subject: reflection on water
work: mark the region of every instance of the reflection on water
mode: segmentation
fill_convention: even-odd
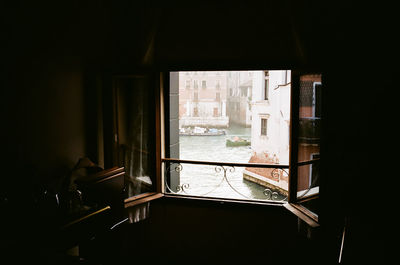
[[[224,178],[224,169],[215,166],[182,164],[183,169],[180,173],[180,184],[189,184],[189,188],[184,190],[190,195],[241,199],[267,199],[263,193],[266,188],[243,179],[243,172],[244,168],[240,167],[231,168],[226,166],[226,174],[229,184]],[[247,163],[251,157],[252,151],[250,146],[226,147],[226,139],[236,136],[240,136],[250,140],[251,132],[251,128],[235,127],[227,129],[226,135],[216,136],[180,136],[180,159],[209,161],[226,162]],[[284,199],[280,195],[277,200]]]

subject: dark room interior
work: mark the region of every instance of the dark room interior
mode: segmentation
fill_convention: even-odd
[[[1,210],[0,263],[5,264],[171,264],[333,264],[340,262],[346,264],[386,264],[397,258],[398,221],[396,216],[396,164],[398,136],[396,132],[396,99],[398,71],[397,13],[394,7],[381,2],[336,1],[120,1],[10,1],[1,3],[3,29],[2,34],[1,136],[2,142],[0,198]],[[107,211],[78,230],[60,233],[57,221],[59,198],[56,194],[64,188],[66,179],[70,175],[80,158],[86,157],[105,170],[119,165],[114,155],[114,133],[112,78],[119,75],[146,75],[151,82],[146,83],[150,90],[157,82],[160,72],[192,70],[232,70],[262,69],[294,69],[322,72],[324,80],[325,93],[324,111],[326,120],[322,133],[324,141],[319,221],[319,227],[311,227],[284,207],[266,204],[241,203],[232,201],[204,200],[164,196],[151,202],[149,217],[136,223],[124,223],[111,230],[105,228],[111,220],[120,220],[125,210]],[[78,244],[81,258],[74,258],[66,251]],[[146,118],[150,119],[156,110],[152,108]],[[158,142],[150,140],[159,153]],[[151,122],[153,133],[160,129]],[[122,206],[124,197],[115,203]],[[341,250],[344,227],[346,232]]]

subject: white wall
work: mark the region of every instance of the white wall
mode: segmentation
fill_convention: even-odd
[[[277,155],[281,164],[288,164],[289,156],[289,126],[288,122],[290,117],[290,85],[284,85],[291,80],[287,76],[290,76],[290,70],[286,75],[286,71],[275,70],[273,71],[269,71],[269,91],[268,100],[264,100],[264,84],[265,76],[263,71],[254,71],[252,103],[252,149],[256,154],[261,155],[264,153],[269,153],[272,157],[275,153]],[[267,136],[261,136],[261,118],[267,118]]]

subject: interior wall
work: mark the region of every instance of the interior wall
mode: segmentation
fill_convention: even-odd
[[[5,48],[0,110],[2,121],[2,180],[1,191],[10,194],[20,202],[39,184],[54,183],[68,171],[81,156],[98,154],[100,149],[92,139],[101,137],[100,124],[87,122],[93,113],[92,95],[98,93],[94,80],[98,73],[126,72],[147,69],[157,70],[164,69],[176,70],[218,68],[230,69],[259,67],[284,68],[293,67],[322,68],[326,74],[323,81],[327,88],[327,120],[324,127],[328,139],[325,146],[326,163],[323,167],[325,174],[325,189],[321,189],[324,215],[320,222],[325,222],[330,238],[336,238],[343,222],[343,215],[348,214],[350,221],[349,243],[345,248],[345,257],[350,261],[378,261],[385,258],[390,249],[387,239],[398,225],[387,214],[391,212],[388,202],[395,200],[395,163],[381,164],[397,158],[388,154],[397,150],[394,145],[398,138],[393,127],[396,123],[396,90],[398,44],[395,39],[394,20],[397,16],[389,11],[396,9],[382,5],[358,5],[352,2],[315,3],[311,1],[253,1],[243,4],[220,1],[206,5],[192,6],[185,2],[170,1],[157,5],[152,1],[138,4],[132,1],[84,3],[80,1],[39,3],[27,1],[4,3]],[[229,215],[234,221],[227,226],[240,226],[240,216],[265,216],[261,220],[268,221],[270,212],[239,207],[220,212],[216,208],[175,205],[165,209],[170,214],[159,218],[151,229],[162,230],[165,222],[179,233],[181,227],[202,226],[196,217],[218,215],[214,222],[209,222],[194,234],[198,241],[172,239],[163,249],[172,260],[175,247],[179,245],[194,255],[196,247],[200,248],[206,245],[208,236],[216,240],[211,246],[218,248],[220,242],[242,242],[250,238],[243,232],[235,239],[223,225]],[[25,219],[9,216],[10,221],[22,224]],[[144,240],[154,245],[151,238],[143,234]],[[282,221],[287,215],[279,213],[277,218]],[[8,239],[17,240],[11,232]],[[132,228],[132,237],[139,232]],[[332,255],[336,255],[336,249],[332,248]]]
[[[162,198],[151,203],[150,217],[144,221],[131,225],[122,226],[114,235],[116,237],[121,236],[124,240],[120,242],[114,242],[111,237],[104,240],[118,245],[114,247],[107,248],[109,252],[115,251],[119,254],[113,255],[113,264],[133,261],[138,262],[185,264],[241,264],[245,263],[258,264],[287,264],[291,262],[315,264],[320,260],[320,250],[315,242],[307,241],[297,234],[297,218],[284,208],[277,206],[260,206],[255,205],[186,200],[171,198]]]
[[[99,54],[105,44],[91,47],[91,43],[96,41],[96,28],[92,27],[91,20],[84,16],[85,8],[81,9],[74,3],[67,4],[57,3],[33,3],[27,2],[4,3],[4,51],[0,95],[1,128],[0,132],[2,156],[0,163],[2,169],[0,191],[1,220],[0,224],[2,237],[0,241],[2,261],[10,262],[25,258],[33,257],[33,252],[37,251],[42,258],[46,256],[46,251],[40,247],[49,240],[47,232],[55,223],[57,199],[54,194],[58,193],[60,205],[64,198],[60,195],[66,188],[71,171],[80,158],[87,156],[98,163],[98,147],[92,143],[101,134],[101,128],[97,122],[98,112],[99,85],[96,81],[96,70],[99,66],[87,67],[95,62],[92,58],[95,53]],[[100,29],[102,24],[100,20],[95,25]]]
[[[13,256],[18,257],[18,252],[33,244],[38,246],[45,235],[39,233],[45,231],[45,216],[49,217],[50,225],[54,213],[49,212],[56,209],[56,198],[54,194],[64,192],[67,178],[78,159],[86,155],[86,144],[85,133],[83,75],[79,59],[73,58],[56,59],[47,57],[42,57],[32,61],[25,61],[25,65],[19,65],[13,77],[9,75],[1,99],[4,110],[2,124],[4,129],[1,133],[3,158],[1,162],[2,171],[1,178],[2,184],[0,189],[2,214],[1,227],[2,239],[0,245],[4,251],[3,260]],[[48,203],[50,207],[44,212],[40,212],[39,204]],[[27,250],[26,255],[31,254]],[[39,234],[43,237],[38,239]]]
[[[79,158],[90,154],[95,162],[98,158],[93,155],[95,148],[89,144],[96,135],[99,127],[91,121],[97,120],[96,113],[97,109],[88,107],[97,107],[97,86],[89,77],[87,64],[92,53],[85,54],[90,45],[85,34],[92,24],[83,16],[85,9],[73,5],[53,4],[12,3],[5,5],[6,40],[5,45],[7,49],[4,59],[6,67],[3,71],[4,81],[1,96],[2,123],[5,129],[1,133],[4,140],[3,150],[5,155],[2,165],[8,173],[18,177],[4,178],[12,183],[8,191],[23,195],[19,189],[29,192],[30,185],[17,185],[18,183],[32,181],[39,185],[57,186],[57,182],[67,174],[77,162]],[[90,32],[91,37],[96,36],[94,27]],[[94,50],[101,50],[98,44]]]

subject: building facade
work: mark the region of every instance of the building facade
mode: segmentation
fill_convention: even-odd
[[[229,118],[226,112],[227,96],[227,72],[217,71],[200,72],[197,71],[193,72],[179,72],[179,128],[200,126],[199,127],[225,128],[229,126]]]
[[[251,99],[252,95],[253,75],[253,71],[230,71],[227,75],[227,112],[230,118],[230,122],[241,126],[250,127],[251,125]]]
[[[254,71],[252,81],[252,91],[251,110],[252,114],[251,123],[252,130],[251,131],[251,146],[253,153],[249,161],[251,163],[283,164],[288,165],[289,161],[290,111],[290,104],[291,72],[288,70],[279,70],[274,71]],[[262,169],[254,168],[246,168],[243,174],[243,178],[257,183],[287,196],[288,186],[288,172],[283,170]]]

